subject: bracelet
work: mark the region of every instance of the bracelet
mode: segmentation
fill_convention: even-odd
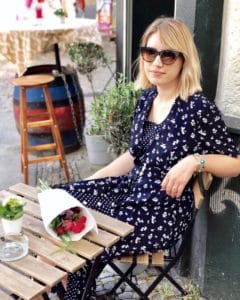
[[[198,162],[198,166],[196,168],[196,172],[199,173],[200,173],[204,170],[205,166],[205,159],[202,158],[200,154],[196,153],[194,154],[193,155],[193,156],[196,160]]]

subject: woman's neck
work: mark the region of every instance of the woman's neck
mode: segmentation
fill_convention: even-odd
[[[158,98],[156,99],[162,103],[167,102],[172,102],[177,96],[178,95],[177,88],[173,87],[175,88],[172,87],[168,89],[166,88],[160,89],[162,88],[157,87],[157,90],[158,94],[156,98]]]

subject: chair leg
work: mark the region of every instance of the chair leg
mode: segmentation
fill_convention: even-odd
[[[27,118],[26,113],[27,115],[26,95],[26,90],[23,86],[20,89],[20,124],[21,148],[21,170],[24,175],[24,183],[28,184],[28,141],[27,122]]]
[[[124,277],[121,277],[117,283],[115,285],[109,293],[108,291],[108,295],[113,295],[115,292],[124,281],[127,276],[130,275],[133,270],[137,264],[136,263],[135,261],[134,263],[132,263],[128,269],[124,274]]]
[[[57,151],[60,156],[60,163],[64,170],[65,176],[68,182],[70,181],[70,177],[67,165],[65,158],[65,155],[62,143],[62,141],[58,125],[56,117],[54,112],[54,108],[52,102],[51,96],[49,90],[47,86],[44,86],[43,89],[44,94],[48,111],[50,116],[53,121],[52,132],[55,143],[56,143],[56,147]]]
[[[56,289],[55,289],[58,296],[60,300],[63,300],[64,298],[65,293],[65,289],[62,283],[63,282],[59,282],[56,287]]]
[[[124,275],[126,274],[122,272],[113,262],[109,261],[108,263],[115,272],[132,288],[140,297],[140,299],[147,299],[145,300],[149,299],[142,290],[135,285],[129,278]]]

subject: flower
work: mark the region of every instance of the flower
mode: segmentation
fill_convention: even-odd
[[[73,239],[71,239],[72,236],[81,232],[85,229],[87,218],[86,216],[82,215],[82,212],[80,207],[74,207],[64,211],[52,220],[49,226],[57,235],[64,243],[66,246],[71,252],[76,253],[76,251],[69,242]]]
[[[70,242],[79,240],[90,231],[94,231],[97,235],[98,233],[97,225],[94,218],[88,209],[88,208],[83,205],[79,201],[66,191],[62,189],[56,188],[50,188],[47,182],[39,179],[38,189],[41,191],[38,194],[38,198],[40,206],[42,220],[45,228],[48,233],[53,237],[57,239],[62,241],[71,252],[75,253],[77,252],[71,244]],[[52,201],[54,199],[57,201]]]

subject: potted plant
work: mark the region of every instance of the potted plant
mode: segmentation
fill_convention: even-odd
[[[88,156],[90,163],[99,165],[103,165],[107,164],[112,161],[113,157],[109,151],[110,144],[106,141],[105,136],[108,124],[108,120],[107,119],[109,114],[108,110],[108,106],[107,106],[104,98],[100,95],[95,97],[91,103],[89,114],[89,120],[86,126],[85,131],[85,137],[86,145]]]
[[[137,90],[134,85],[133,81],[128,81],[123,74],[120,74],[117,80],[115,85],[106,90],[100,97],[105,101],[105,110],[107,113],[106,117],[105,134],[105,138],[110,144],[109,148],[110,152],[117,156],[125,152],[128,148],[129,144],[130,132],[132,124],[134,110],[136,105],[136,102],[141,93],[141,90]]]
[[[132,124],[133,114],[138,96],[139,96],[141,91],[135,89],[133,82],[127,82],[127,81],[123,74],[120,74],[114,86],[109,88],[95,98],[91,103],[90,116],[90,123],[87,127],[85,133],[86,144],[89,157],[91,163],[92,156],[96,157],[96,151],[101,150],[101,155],[105,154],[109,158],[107,163],[111,161],[115,157],[125,152],[128,148],[131,128]],[[104,148],[100,142],[100,138],[105,143]],[[93,139],[94,145],[91,145]],[[97,142],[94,141],[98,138]]]
[[[23,215],[23,210],[26,203],[24,203],[20,197],[15,196],[11,196],[6,198],[0,204],[0,216],[2,220],[3,229],[6,235],[7,234],[19,234],[21,231]]]
[[[94,43],[74,42],[75,43],[71,43],[68,47],[68,54],[71,60],[75,65],[78,72],[83,75],[87,75],[86,76],[90,84],[93,94],[93,98],[97,97],[96,96],[96,93],[94,88],[93,79],[93,71],[97,69],[99,67],[107,67],[111,61],[105,54],[103,48],[100,46]]]
[[[61,22],[64,23],[65,17],[65,12],[63,8],[59,8],[54,11],[54,15],[60,18]]]

